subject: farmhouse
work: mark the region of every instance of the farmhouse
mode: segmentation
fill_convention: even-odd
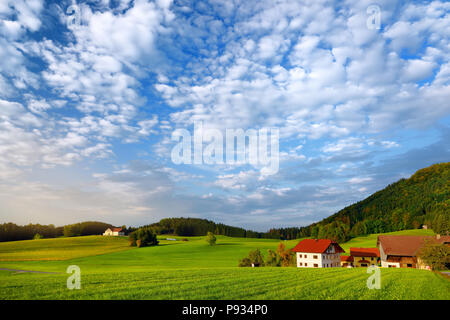
[[[413,268],[428,269],[429,267],[425,265],[416,257],[420,249],[427,241],[431,241],[439,243],[450,244],[450,236],[442,236],[438,235],[434,237],[432,236],[398,236],[380,235],[377,239],[377,245],[380,251],[381,265],[382,267],[399,268]]]
[[[305,239],[298,243],[292,250],[292,251],[296,252],[297,263],[297,267],[304,268],[317,268],[340,267],[340,254],[345,251],[335,242],[331,240],[327,239]]]
[[[107,228],[103,234],[103,236],[124,236],[125,234],[122,230],[122,228]]]
[[[354,261],[353,263],[355,267],[361,267],[376,266],[378,262],[378,260],[380,256],[379,249],[377,248],[350,248],[350,255],[353,257]]]
[[[354,266],[353,261],[354,263],[354,259],[353,256],[349,255],[351,256],[340,256],[341,263],[341,267],[345,267],[350,268]]]

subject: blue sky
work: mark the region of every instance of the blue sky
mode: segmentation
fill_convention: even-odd
[[[118,225],[143,225],[165,217],[192,216],[259,230],[284,226],[301,226],[317,221],[423,167],[450,159],[450,3],[437,1],[267,1],[82,1],[2,0],[0,4],[0,222],[63,224],[86,220],[106,221]],[[202,121],[204,126],[220,130],[274,127],[280,131],[280,164],[278,174],[268,175],[250,165],[175,165],[171,159],[172,134],[177,128],[192,131],[194,121]],[[367,7],[374,4],[380,9],[380,29],[369,28]]]

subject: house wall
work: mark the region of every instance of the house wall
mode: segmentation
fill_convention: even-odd
[[[330,246],[325,253],[321,254],[322,253],[316,253],[298,252],[296,253],[297,263],[297,267],[302,268],[323,268],[336,267],[340,267],[340,253],[335,253],[334,247]]]
[[[123,236],[125,235],[124,232],[120,232],[114,231],[114,233],[111,229],[107,229],[103,234],[105,236]]]
[[[392,267],[399,268],[400,268],[400,263],[389,262],[385,261],[382,260],[381,263],[381,267],[386,268]]]
[[[375,257],[362,257],[354,256],[354,266],[359,267],[366,267],[372,265],[377,265],[377,258]],[[364,260],[371,262],[369,264],[363,263],[363,264],[367,264],[363,266],[362,264],[361,261]]]
[[[380,253],[381,267],[386,268],[390,267],[394,267],[398,268],[400,267],[400,263],[387,262],[387,256],[384,251],[380,242],[379,249]]]
[[[323,267],[327,268],[330,267],[340,267],[340,253],[335,253],[333,249],[333,253],[328,253],[322,254]]]

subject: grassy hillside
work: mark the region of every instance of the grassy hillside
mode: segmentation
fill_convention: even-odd
[[[200,268],[223,267],[236,267],[239,260],[251,250],[258,248],[265,252],[269,249],[276,249],[280,240],[238,238],[222,236],[217,236],[217,246],[208,246],[203,237],[188,237],[189,241],[173,241],[165,240],[165,236],[159,237],[160,243],[157,247],[137,248],[129,247],[126,238],[94,236],[82,237],[9,242],[0,243],[0,267],[14,267],[20,269],[28,269],[42,271],[50,271],[65,272],[68,263],[79,265],[85,272],[96,271],[100,268],[106,271],[122,271],[125,267],[140,271],[152,268]],[[298,241],[285,241],[287,247],[293,247]],[[51,244],[53,248],[47,248],[47,243]],[[180,240],[182,237],[172,237]],[[14,252],[15,248],[20,251]],[[112,253],[112,251],[121,251]]]
[[[428,271],[399,269],[395,270],[382,269],[382,290],[369,290],[366,286],[368,275],[365,269],[340,269],[254,268],[237,268],[237,262],[251,250],[259,247],[264,254],[270,249],[275,249],[280,241],[267,239],[232,238],[218,235],[217,245],[212,247],[205,242],[203,237],[190,237],[188,241],[171,241],[160,239],[161,243],[158,247],[133,248],[127,247],[126,239],[110,237],[83,237],[0,243],[0,258],[14,257],[17,261],[0,261],[0,268],[58,272],[60,274],[37,274],[0,271],[0,299],[94,299],[284,299],[450,299],[450,282],[439,275]],[[68,265],[79,265],[82,275],[82,289],[70,291],[66,287]],[[346,250],[351,246],[365,246],[372,247],[376,245],[376,235],[352,239],[351,243],[341,244]],[[408,230],[401,234],[433,234],[428,230]],[[53,260],[58,249],[70,260]],[[286,246],[292,248],[299,240],[285,241]],[[25,261],[18,261],[19,253]],[[20,251],[15,253],[12,244]],[[47,244],[51,244],[53,249],[49,250]]]
[[[17,241],[7,242],[0,242],[0,262],[5,261],[60,260],[64,260],[113,252],[130,249],[127,238],[123,237],[82,236],[84,237],[62,238]]]

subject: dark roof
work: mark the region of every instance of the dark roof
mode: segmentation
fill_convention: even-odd
[[[327,239],[306,239],[301,241],[291,250],[295,252],[318,253],[323,253],[327,250],[330,245],[334,246],[337,254],[338,253],[345,252],[337,243],[331,240]]]
[[[350,248],[350,255],[358,257],[378,257],[380,256],[379,249],[377,248]]]

